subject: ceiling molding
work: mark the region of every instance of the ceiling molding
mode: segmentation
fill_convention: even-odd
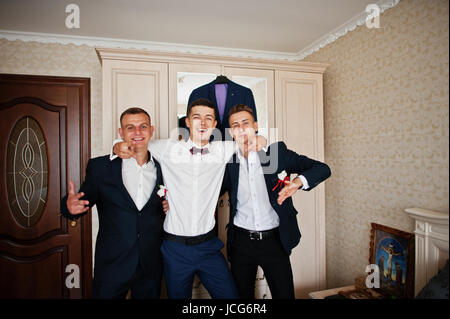
[[[335,41],[349,32],[355,30],[357,27],[365,24],[368,18],[368,14],[364,11],[363,11],[346,22],[340,26],[334,29],[317,40],[310,45],[305,48],[298,53],[296,60],[301,60],[329,44]],[[380,9],[380,15],[386,10],[391,8],[397,5],[401,0],[381,0],[376,3]]]
[[[25,32],[0,30],[0,37],[11,41],[20,40],[26,42],[31,42],[69,44],[116,49],[133,49],[160,52],[197,54],[210,55],[227,56],[231,57],[279,60],[296,61],[297,53],[292,53],[280,52],[256,50],[227,48],[221,47],[194,45],[147,41],[129,40],[108,38],[77,36],[43,33]]]
[[[18,31],[0,30],[0,39],[6,39],[10,41],[20,40],[26,42],[32,42],[83,45],[99,48],[97,47],[116,49],[131,49],[160,52],[210,55],[231,57],[274,60],[295,61],[299,61],[318,50],[335,41],[340,37],[355,29],[358,26],[365,24],[367,17],[367,13],[363,11],[337,28],[323,36],[313,43],[297,53],[256,50],[228,48],[211,46],[193,45],[159,42],[93,37],[79,36],[46,33],[24,32]],[[380,14],[398,4],[400,0],[380,0],[377,4],[380,8]]]

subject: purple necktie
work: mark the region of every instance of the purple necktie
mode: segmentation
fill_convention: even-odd
[[[215,84],[215,90],[216,100],[220,118],[220,122],[222,122],[223,116],[225,109],[226,98],[227,94],[227,90],[228,84]]]

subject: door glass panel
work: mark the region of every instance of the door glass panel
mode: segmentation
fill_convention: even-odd
[[[7,160],[7,179],[8,199],[12,213],[19,224],[24,227],[31,227],[36,224],[43,212],[47,199],[48,175],[48,167],[46,143],[43,133],[38,123],[31,117],[27,116],[18,121],[12,130],[8,143]]]
[[[217,74],[205,73],[181,72],[177,72],[177,118],[179,119],[186,116],[187,105],[189,97],[193,90],[212,81],[216,78]]]

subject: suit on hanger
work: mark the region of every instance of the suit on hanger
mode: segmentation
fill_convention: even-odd
[[[225,129],[230,127],[228,122],[229,118],[228,113],[233,106],[237,104],[244,104],[248,106],[253,110],[255,119],[257,119],[257,115],[253,93],[250,89],[229,80],[228,83],[225,106],[222,119],[218,118],[216,123],[218,123],[216,128],[221,131],[223,141],[227,133],[228,140],[231,140],[228,130]],[[215,90],[215,81],[208,83],[193,90],[189,97],[188,105],[193,101],[200,98],[205,98],[214,103],[216,110],[216,114],[219,114]]]

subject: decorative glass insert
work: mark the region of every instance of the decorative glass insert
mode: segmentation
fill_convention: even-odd
[[[217,74],[205,73],[183,72],[177,72],[177,115],[178,119],[186,115],[187,106],[189,97],[193,90],[212,81],[216,78]]]
[[[20,119],[15,125],[8,140],[7,153],[7,184],[8,200],[12,213],[18,224],[24,227],[32,227],[37,223],[43,212],[47,200],[48,184],[48,157],[45,138],[43,133],[37,121],[31,117],[27,116]]]

